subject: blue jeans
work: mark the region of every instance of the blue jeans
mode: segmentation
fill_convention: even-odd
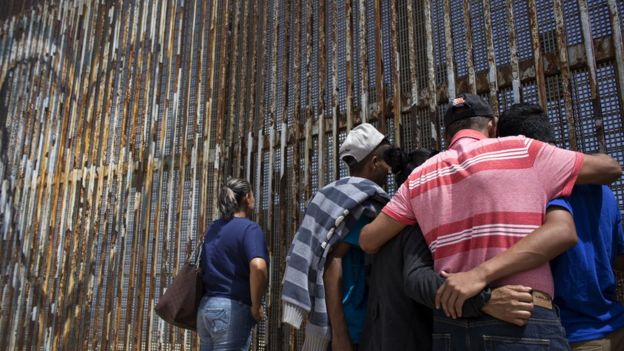
[[[251,338],[251,329],[255,325],[255,321],[252,316],[250,306],[241,302],[221,297],[210,297],[204,296],[201,301],[197,317],[197,331],[200,337],[201,347],[201,351],[249,350]]]
[[[499,350],[515,351],[528,350],[571,350],[556,311],[534,305],[532,316],[526,326],[520,327],[488,316],[472,319],[459,319],[455,320],[448,318],[441,312],[436,310],[434,314],[433,351],[454,350],[482,350],[486,351]]]

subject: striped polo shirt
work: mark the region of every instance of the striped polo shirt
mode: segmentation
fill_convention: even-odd
[[[543,224],[546,206],[549,200],[570,194],[583,163],[583,154],[558,148],[523,136],[499,138],[488,138],[475,130],[462,130],[455,135],[448,150],[435,156],[414,170],[383,210],[385,214],[406,225],[419,224],[431,251],[436,271],[457,272],[467,271],[510,247]],[[492,283],[493,287],[509,284],[521,284],[555,295],[551,271],[548,263],[535,269],[507,277]]]

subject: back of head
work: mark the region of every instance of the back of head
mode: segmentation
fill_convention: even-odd
[[[447,110],[444,118],[444,122],[447,138],[451,140],[457,132],[464,129],[472,129],[481,131],[488,128],[488,123],[493,119],[494,115],[491,108],[488,103],[484,101],[481,97],[471,94],[462,94],[453,100]]]
[[[406,154],[402,149],[395,147],[387,150],[384,155],[384,159],[390,166],[395,177],[395,183],[399,185],[403,183],[409,176],[413,170],[423,164],[428,159],[437,154],[438,150],[422,148]]]
[[[252,192],[251,186],[247,180],[238,178],[229,178],[224,186],[221,187],[218,199],[218,206],[222,219],[231,219],[236,212],[241,208],[242,202],[246,195]]]
[[[555,141],[551,125],[546,114],[540,106],[535,104],[521,103],[513,105],[501,115],[498,124],[498,136],[502,137],[509,136],[521,135],[548,143],[554,143]]]

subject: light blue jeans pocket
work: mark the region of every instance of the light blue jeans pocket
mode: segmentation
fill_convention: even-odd
[[[206,308],[202,310],[202,315],[201,317],[204,321],[205,325],[210,332],[216,334],[226,332],[229,322],[230,317],[228,311],[222,308]]]
[[[201,351],[249,350],[251,330],[255,323],[251,314],[250,306],[240,302],[226,298],[220,297],[203,297],[198,311],[197,320],[197,331],[200,338],[201,346]]]

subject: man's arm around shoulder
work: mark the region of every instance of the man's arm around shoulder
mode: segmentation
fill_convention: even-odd
[[[443,274],[447,279],[436,295],[436,308],[442,307],[447,315],[454,317],[461,317],[462,305],[466,299],[476,294],[491,282],[507,276],[535,268],[546,263],[577,243],[576,229],[572,216],[567,210],[557,206],[548,208],[544,224],[522,239],[507,250],[500,253],[494,257],[467,272],[448,274]]]
[[[404,285],[406,295],[419,303],[432,309],[434,308],[436,290],[443,284],[444,279],[433,270],[433,259],[420,230],[415,229],[408,232],[402,231],[402,238],[403,274]],[[503,321],[521,326],[525,324],[530,317],[533,306],[529,288],[522,286],[505,286],[491,290],[487,289],[468,299],[463,306],[462,316],[468,318],[480,317],[484,313]]]
[[[371,222],[363,228],[361,232],[359,242],[361,249],[367,253],[372,254],[376,253],[385,243],[397,235],[406,225],[395,220],[389,216],[382,212]]]
[[[585,154],[582,167],[576,181],[577,184],[609,184],[619,179],[622,174],[622,169],[617,160],[606,154],[595,154],[591,155]]]

